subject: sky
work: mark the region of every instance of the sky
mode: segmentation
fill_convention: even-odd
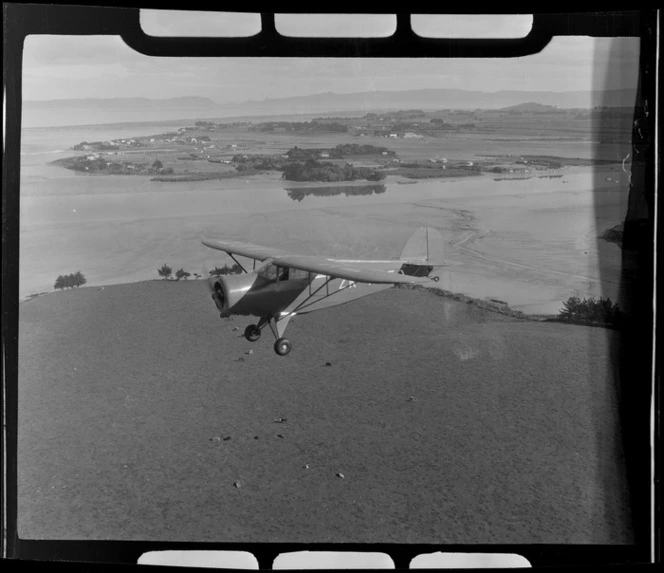
[[[332,92],[341,93],[432,88],[453,88],[489,91],[509,90],[564,91],[588,90],[599,87],[616,88],[635,85],[639,47],[638,38],[557,37],[540,54],[512,59],[382,59],[235,58],[211,59],[154,58],[135,52],[116,36],[32,36],[26,37],[23,66],[23,100],[126,97],[164,98],[194,95],[208,97],[221,104]],[[143,29],[153,35],[218,33],[248,35],[255,33],[260,25],[256,14],[202,13],[176,13],[177,19],[165,17],[165,12],[157,12],[153,20],[142,19]],[[472,26],[483,25],[494,35],[524,36],[530,27],[530,17],[518,21],[475,16],[456,21],[456,35],[473,35]],[[295,33],[301,28],[308,34],[336,35],[358,31],[331,16],[313,21],[276,16],[277,29],[283,33]],[[368,35],[389,35],[393,30],[393,15],[381,19],[364,21],[355,16],[352,21]],[[443,36],[452,33],[433,18],[414,18],[413,28],[421,34],[430,34],[443,29]]]

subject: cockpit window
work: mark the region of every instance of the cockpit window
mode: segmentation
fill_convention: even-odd
[[[290,270],[289,268],[289,279],[292,280],[296,280],[309,279],[309,272],[298,269],[291,268]]]
[[[277,281],[278,273],[278,267],[273,264],[268,264],[259,269],[257,274],[262,278],[270,282]]]
[[[287,267],[279,267],[278,265],[277,270],[278,281],[285,281],[289,280],[289,273],[290,269]]]
[[[258,271],[258,275],[265,280],[270,282],[309,279],[309,272],[284,266],[271,264],[267,264]]]

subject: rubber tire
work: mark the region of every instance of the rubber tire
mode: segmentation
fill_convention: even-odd
[[[279,338],[274,345],[274,349],[277,354],[281,356],[285,356],[291,351],[292,345],[289,339],[285,338]]]
[[[257,325],[252,324],[247,326],[244,332],[244,335],[247,340],[251,342],[255,342],[259,340],[261,336],[261,331]]]
[[[432,277],[432,279],[434,282],[439,282],[440,278],[439,276],[436,276]]]

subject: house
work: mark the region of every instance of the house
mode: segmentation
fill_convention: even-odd
[[[408,139],[412,138],[416,138],[420,139],[424,137],[423,136],[415,133],[413,132],[405,132],[403,136],[404,138],[408,138]]]
[[[391,138],[396,138],[399,136],[395,133],[390,133],[389,136]]]
[[[330,156],[328,152],[322,152],[321,154],[320,152],[320,157],[323,158],[329,158]]]

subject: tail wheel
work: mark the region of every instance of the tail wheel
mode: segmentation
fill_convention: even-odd
[[[274,349],[278,355],[283,356],[287,355],[291,351],[292,345],[289,339],[284,338],[280,338],[275,342]]]
[[[253,342],[258,341],[261,336],[261,329],[256,325],[251,325],[247,326],[244,332],[244,336],[248,341]]]

